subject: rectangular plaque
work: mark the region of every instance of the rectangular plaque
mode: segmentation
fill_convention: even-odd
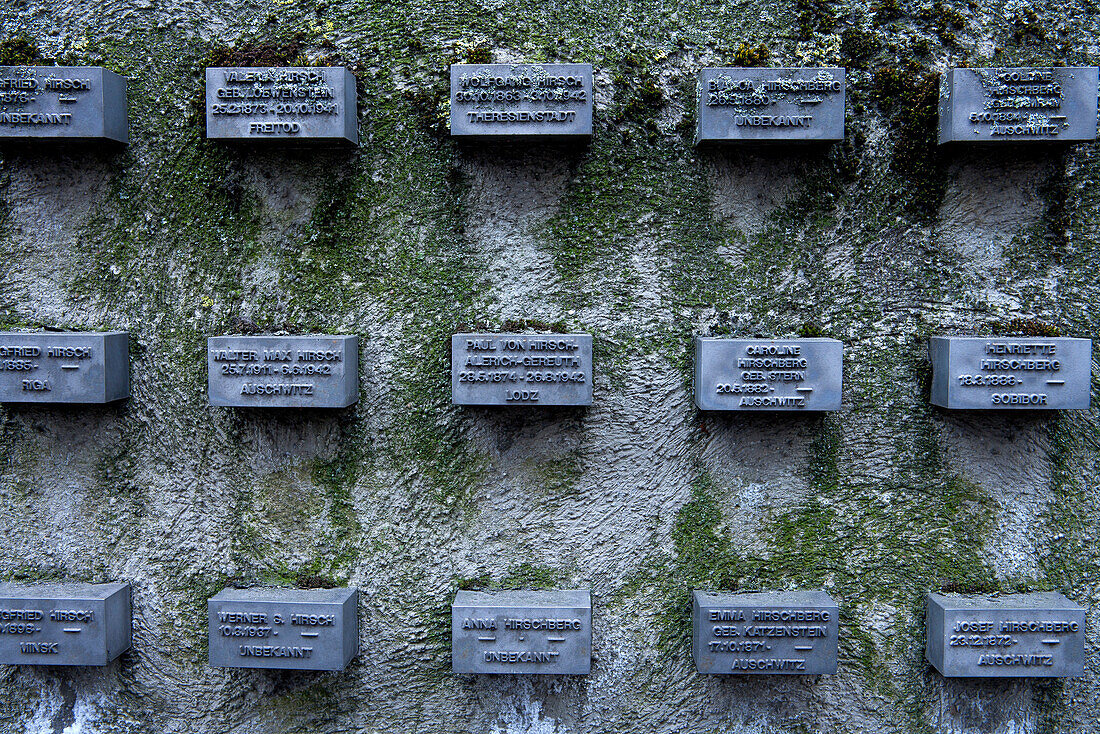
[[[814,142],[843,140],[845,127],[845,68],[704,68],[698,74],[698,118],[697,139],[699,143],[780,142]]]
[[[343,408],[358,401],[358,340],[356,336],[336,335],[332,336],[223,336],[208,338],[208,392],[210,405],[234,407]]]
[[[206,72],[206,116],[207,138],[225,140],[359,143],[355,77],[346,67],[207,67]]]
[[[66,67],[0,66],[0,140],[56,139],[113,141],[124,144],[128,142],[127,83],[125,78],[100,67]]]
[[[38,332],[30,333],[2,332],[0,336],[0,403],[106,403],[129,397],[129,332]]]
[[[693,654],[698,672],[708,674],[796,674],[811,675],[836,673],[839,625],[837,604],[823,591],[739,593],[718,593],[695,590],[693,594]]]
[[[208,630],[210,666],[217,667],[340,671],[357,653],[359,640],[357,588],[303,590],[270,588],[238,589],[227,588],[208,600]]]
[[[951,409],[1087,409],[1090,403],[1091,359],[1091,340],[1075,338],[1013,337],[931,337],[930,354],[933,370],[931,403]]]
[[[0,664],[105,666],[131,647],[131,590],[129,584],[119,583],[97,584],[80,583],[28,584],[0,583]]]
[[[589,674],[591,667],[592,638],[590,592],[586,590],[564,590],[560,591],[511,591],[489,592],[458,591],[452,606],[452,665],[454,673],[497,674]]]
[[[450,106],[450,128],[452,136],[469,137],[590,137],[592,132],[593,90],[593,70],[591,64],[476,64],[478,65],[451,65]]]
[[[1098,68],[1094,67],[1026,67],[1022,68],[958,68],[947,71],[941,79],[939,106],[939,143],[966,142],[1067,142],[1093,140],[1097,134]]]
[[[1055,591],[1001,596],[928,594],[926,613],[926,658],[944,677],[1076,677],[1084,674],[1085,610]]]
[[[586,406],[592,404],[592,337],[588,334],[465,334],[453,334],[451,342],[452,365],[451,370],[452,402],[459,405],[508,406]]]
[[[733,411],[755,410],[772,411],[835,411],[841,408],[843,361],[843,343],[837,340],[824,338],[790,339],[782,340],[695,337],[695,402],[700,410]]]

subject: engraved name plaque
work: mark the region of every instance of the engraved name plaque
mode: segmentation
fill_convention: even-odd
[[[452,665],[454,673],[497,674],[589,674],[591,667],[592,638],[590,592],[586,590],[561,591],[512,591],[490,592],[459,591],[452,605]]]
[[[1076,677],[1084,674],[1085,610],[1057,592],[997,596],[928,594],[927,599],[926,631],[927,637],[925,657],[944,677]]]
[[[0,66],[0,140],[57,139],[111,141],[124,144],[128,142],[127,79],[100,67],[48,67]]]
[[[708,674],[834,674],[837,670],[838,633],[838,606],[824,591],[741,593],[715,593],[696,590],[693,594],[693,654],[698,672]]]
[[[214,406],[292,408],[344,408],[358,401],[358,337],[339,335],[334,336],[232,336],[212,337],[208,339],[208,383],[209,403]]]
[[[774,411],[833,411],[841,408],[843,361],[843,344],[837,340],[822,338],[775,340],[695,337],[695,403],[700,410],[733,411],[755,410]]]
[[[342,671],[358,651],[359,636],[358,617],[358,590],[351,588],[305,590],[271,588],[237,589],[226,588],[208,600],[208,632],[210,665],[214,667]]]
[[[1014,337],[934,337],[930,339],[930,354],[933,370],[931,403],[951,409],[1088,409],[1090,401],[1091,361],[1091,340],[1074,338]]]
[[[508,406],[586,406],[592,404],[592,336],[587,334],[466,334],[453,334],[451,342],[452,366],[451,370],[452,402],[457,405]]]
[[[452,136],[469,137],[523,137],[586,138],[592,135],[593,90],[593,72],[591,64],[478,64],[480,65],[451,65],[450,106],[450,128]]]
[[[26,333],[0,332],[0,403],[69,403],[80,404],[107,403],[129,397],[129,338],[127,332],[80,332],[64,333],[44,332]]]
[[[1045,68],[958,68],[947,71],[941,79],[939,106],[939,143],[966,142],[988,143],[1005,142],[1065,142],[1093,140],[1097,134],[1098,67],[1049,67]]]
[[[100,584],[75,583],[26,585],[0,582],[0,664],[105,666],[131,647],[131,592],[129,584],[118,583]]]
[[[358,126],[355,77],[345,67],[280,67],[268,68],[246,67],[211,67],[206,69],[206,116],[207,138],[223,140],[322,142],[358,144]]]
[[[845,68],[704,68],[698,74],[698,118],[697,139],[699,143],[819,142],[843,140],[845,125]]]

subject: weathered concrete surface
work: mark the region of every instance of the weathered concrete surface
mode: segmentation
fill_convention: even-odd
[[[0,312],[4,328],[129,329],[133,342],[132,399],[117,407],[4,409],[0,442],[0,576],[6,579],[124,580],[133,583],[134,649],[103,670],[0,669],[0,732],[658,732],[1027,734],[1100,731],[1100,665],[1092,654],[1084,678],[1057,682],[945,682],[923,663],[922,603],[926,591],[1057,590],[1089,608],[1088,650],[1097,649],[1100,429],[1096,409],[1056,415],[953,415],[928,405],[928,335],[1029,331],[1046,321],[1068,336],[1096,336],[1099,311],[1100,164],[1091,143],[1064,151],[935,151],[936,75],[949,65],[1096,64],[1097,13],[1000,4],[627,4],[266,2],[56,4],[31,0],[1,6],[5,39],[28,38],[49,58],[107,67],[130,78],[130,149],[4,149],[0,178]],[[206,664],[205,599],[230,583],[349,584],[361,589],[361,653],[341,675],[212,670]],[[307,61],[354,67],[360,82],[361,147],[353,151],[231,149],[203,141],[201,101],[205,65],[292,64]],[[689,651],[691,589],[824,589],[842,605],[838,675],[802,680],[704,678],[694,672]],[[823,151],[698,151],[691,145],[696,69],[750,63],[762,43],[770,66],[845,66],[849,99],[847,141]],[[448,606],[457,588],[592,588],[594,608],[593,674],[560,680],[480,679],[449,674]],[[446,134],[447,69],[452,62],[585,61],[595,65],[595,133],[589,147],[455,145]],[[361,402],[340,414],[229,411],[206,406],[203,364],[206,335],[251,331],[350,334],[361,337]],[[828,336],[845,341],[845,408],[834,416],[699,416],[690,399],[692,335]],[[595,334],[595,402],[587,411],[540,414],[451,407],[447,339],[457,330],[537,331],[544,327]],[[274,39],[279,45],[230,55],[224,47]],[[30,53],[6,42],[3,56]]]

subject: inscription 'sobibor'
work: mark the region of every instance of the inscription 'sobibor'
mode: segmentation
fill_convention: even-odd
[[[833,411],[841,408],[843,345],[839,340],[819,338],[781,340],[733,339],[710,337],[695,337],[695,401],[700,410]]]
[[[1090,403],[1091,381],[1091,340],[1074,338],[1012,337],[934,337],[929,341],[933,372],[931,403],[951,409],[1087,409]]]
[[[341,67],[282,67],[266,68],[246,67],[206,68],[206,118],[208,138],[226,140],[340,142],[358,144],[355,78],[348,69]]]
[[[358,401],[358,337],[339,335],[334,336],[235,336],[212,337],[208,339],[208,381],[209,403],[216,406],[243,407],[344,408]]]
[[[823,591],[737,593],[718,593],[695,590],[693,594],[693,652],[698,672],[709,674],[832,674],[837,671],[838,629],[838,605]]]
[[[124,143],[128,141],[127,101],[127,84],[125,78],[99,67],[47,67],[3,66],[0,70],[0,139],[44,139],[106,140]]]
[[[210,665],[217,667],[312,670],[343,670],[358,651],[358,590],[353,588],[303,590],[271,588],[236,589],[227,588],[208,600],[208,632]]]
[[[932,594],[927,595],[927,629],[926,658],[944,677],[1075,677],[1084,674],[1085,610],[1054,591],[1029,594],[1012,594],[999,597]]]
[[[834,141],[844,139],[845,103],[845,68],[704,68],[698,73],[698,142]]]
[[[1051,67],[1047,68],[959,68],[950,70],[941,78],[939,108],[939,143],[964,142],[1079,141],[1096,139],[1097,132],[1098,68],[1094,67]]]
[[[127,332],[50,332],[22,333],[0,333],[0,403],[53,403],[94,404],[111,402],[129,397],[129,338]]]
[[[467,334],[453,334],[451,342],[452,364],[452,403],[462,405],[569,406],[584,406],[592,404],[592,336],[587,334]]]
[[[104,666],[131,647],[131,600],[130,585],[121,583],[101,584],[76,583],[27,585],[4,583],[0,585],[0,664]]]
[[[481,64],[481,65],[451,65],[450,128],[452,136],[482,137],[493,136],[519,136],[586,137],[592,134],[592,66],[588,64]]]
[[[455,673],[512,674],[589,674],[591,666],[591,599],[588,590],[565,590],[559,591],[458,592],[452,606],[452,668]]]

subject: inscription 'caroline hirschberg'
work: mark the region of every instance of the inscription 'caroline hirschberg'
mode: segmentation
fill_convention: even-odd
[[[970,112],[968,120],[974,128],[983,129],[992,137],[1013,136],[1056,136],[1069,125],[1066,115],[1061,113],[1064,97],[1063,87],[1052,69],[977,69],[984,97],[983,110]]]

